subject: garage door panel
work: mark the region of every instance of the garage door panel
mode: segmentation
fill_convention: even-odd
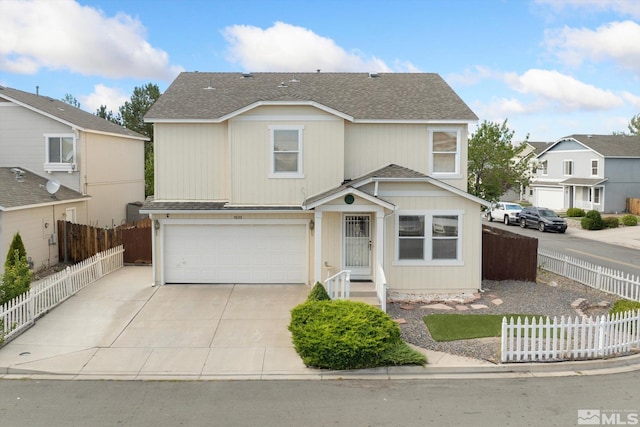
[[[536,205],[542,207],[546,207],[551,209],[560,210],[564,208],[564,193],[562,189],[538,188],[536,191]]]
[[[164,231],[164,282],[169,283],[306,283],[307,246],[305,225],[218,225],[168,224]]]

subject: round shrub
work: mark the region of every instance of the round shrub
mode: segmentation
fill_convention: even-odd
[[[333,301],[311,301],[298,305],[292,310],[289,328],[292,334],[295,348],[305,364],[312,367],[341,370],[346,369],[359,369],[380,366],[380,354],[387,352],[401,343],[399,326],[385,313],[378,309],[365,303],[346,300],[335,300]]]
[[[638,224],[638,220],[636,216],[634,215],[628,214],[622,217],[622,223],[626,226],[635,226]]]
[[[604,227],[607,228],[618,228],[619,226],[619,219],[616,217],[607,217],[603,218]]]
[[[573,207],[575,208],[571,208],[567,209],[566,213],[567,217],[583,217],[585,216],[585,212],[583,209]]]
[[[613,305],[609,312],[610,314],[623,313],[629,311],[636,311],[636,312],[640,310],[640,302],[624,299],[618,299]]]
[[[329,300],[331,299],[323,285],[319,282],[316,282],[316,283],[308,296],[307,301],[324,301]]]
[[[595,210],[591,210],[586,213],[584,219],[583,217],[581,221],[581,225],[583,229],[592,230],[600,230],[604,228],[604,222],[599,212]]]

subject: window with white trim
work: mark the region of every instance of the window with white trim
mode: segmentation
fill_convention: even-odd
[[[284,178],[303,178],[303,126],[270,126],[271,158],[271,177]]]
[[[411,212],[401,213],[396,216],[396,260],[397,264],[418,265],[431,265],[461,263],[461,237],[462,213],[458,211],[436,211],[434,212]]]
[[[599,162],[596,158],[595,160],[591,160],[591,175],[594,176],[598,176]]]
[[[541,175],[548,175],[548,161],[546,160],[544,160],[540,162],[540,169]]]
[[[431,170],[433,175],[458,175],[460,172],[460,159],[461,131],[458,129],[435,128],[429,130],[429,144],[431,152]]]
[[[594,187],[593,190],[593,203],[596,204],[600,204],[600,194],[601,188],[599,187]]]
[[[45,159],[44,168],[46,172],[59,171],[64,171],[71,172],[75,170],[76,152],[76,139],[74,134],[45,134]]]
[[[572,176],[573,174],[573,161],[571,160],[565,160],[563,164],[564,170],[564,175],[567,176]]]

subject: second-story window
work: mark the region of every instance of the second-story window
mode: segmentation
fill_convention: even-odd
[[[303,144],[303,126],[270,126],[271,152],[271,177],[294,178],[299,178],[303,177],[302,162],[303,158],[302,154]]]
[[[50,134],[45,135],[46,153],[44,168],[46,172],[57,171],[65,171],[70,172],[75,170],[76,154],[76,147],[75,136],[72,134]]]
[[[573,161],[571,160],[565,160],[564,163],[564,175],[567,176],[572,176],[573,174]]]
[[[593,176],[597,176],[598,174],[598,160],[591,160],[591,175]]]
[[[540,169],[541,175],[548,175],[548,161],[546,160],[544,160],[540,162]]]
[[[429,132],[429,139],[431,151],[431,170],[433,175],[458,175],[460,172],[460,131],[456,129],[431,129]]]

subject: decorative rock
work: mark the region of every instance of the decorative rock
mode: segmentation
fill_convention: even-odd
[[[498,298],[491,300],[491,303],[497,306],[498,306],[504,303],[502,299]]]
[[[558,285],[559,284],[555,281],[551,281],[547,284],[552,287],[557,287]]]
[[[411,305],[407,305],[409,304],[400,306],[401,309],[406,310],[411,310],[415,309],[415,306]]]
[[[405,324],[407,323],[406,319],[402,318],[398,318],[400,319],[393,319],[394,321],[395,322],[399,324]]]
[[[486,309],[489,307],[483,304],[472,304],[470,305],[471,309],[475,310]]]
[[[427,309],[442,310],[446,311],[449,310],[453,310],[453,308],[445,304],[433,304],[429,305],[423,306],[420,308]]]
[[[611,303],[609,301],[605,301],[603,300],[597,304],[597,306],[602,308],[606,308],[611,306]]]
[[[584,306],[584,305],[587,301],[583,298],[577,298],[572,304],[571,302],[571,307],[574,309],[578,309]]]
[[[461,311],[467,311],[470,309],[467,306],[463,305],[456,305],[455,308],[456,310]]]

